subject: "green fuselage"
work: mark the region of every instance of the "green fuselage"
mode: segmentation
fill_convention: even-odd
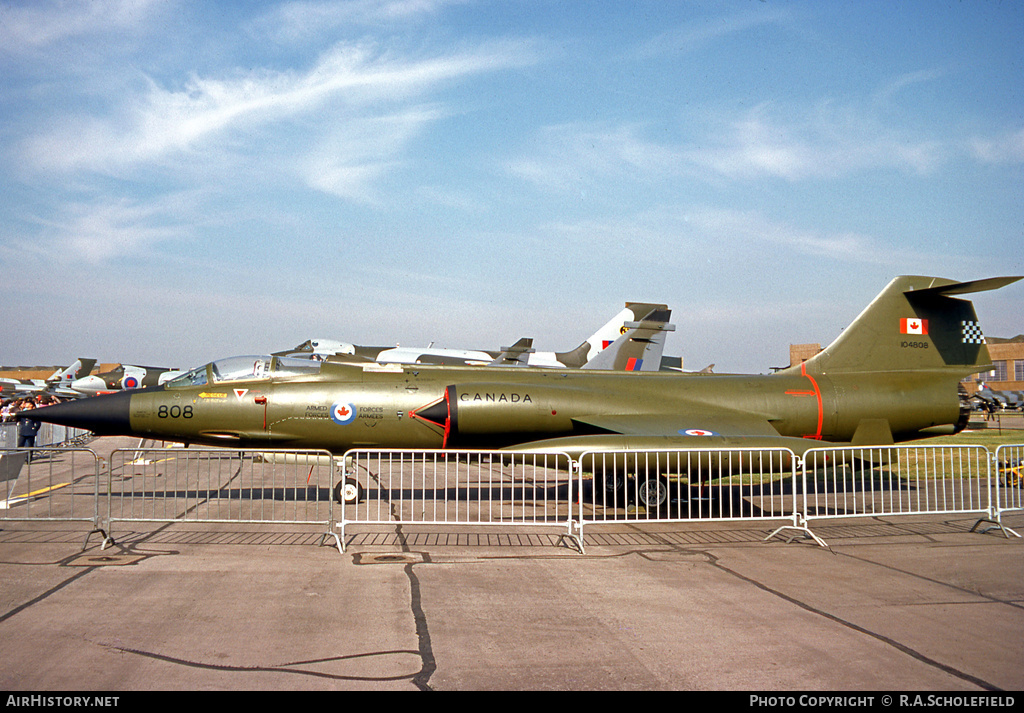
[[[658,373],[581,372],[576,370],[428,367],[368,369],[347,365],[323,364],[319,374],[207,383],[200,386],[168,386],[131,394],[127,432],[142,437],[245,448],[317,448],[339,453],[354,447],[407,448],[500,448],[559,439],[570,446],[574,441],[610,447],[659,444],[677,447],[725,446],[756,441],[759,447],[804,442],[808,448],[820,441],[848,443],[858,434],[883,434],[873,440],[890,443],[953,429],[960,416],[956,377],[938,373],[867,373],[811,376],[795,370],[769,375],[695,375]]]

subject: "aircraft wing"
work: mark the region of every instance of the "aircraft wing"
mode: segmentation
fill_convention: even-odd
[[[587,417],[577,417],[572,420],[583,430],[598,429],[603,432],[555,437],[509,446],[504,450],[522,450],[567,453],[579,457],[587,453],[621,450],[646,450],[710,448],[766,449],[787,448],[800,455],[820,442],[816,440],[782,435],[771,425],[767,417],[725,409],[700,408],[690,413],[599,415]]]
[[[578,423],[624,435],[671,437],[702,437],[713,436],[736,437],[781,437],[767,419],[748,413],[729,411],[709,412],[705,410],[699,414],[648,415],[644,414],[604,415],[573,419]]]
[[[354,364],[373,364],[377,362],[373,359],[368,357],[351,354],[342,354],[340,353],[327,356],[322,360],[324,361],[333,363]]]
[[[86,395],[81,392],[69,388],[63,387],[53,387],[48,390],[48,392],[61,398],[80,398]]]
[[[34,394],[43,392],[46,388],[45,384],[27,383],[12,379],[4,379],[0,381],[0,391],[8,392],[12,392],[18,395]]]

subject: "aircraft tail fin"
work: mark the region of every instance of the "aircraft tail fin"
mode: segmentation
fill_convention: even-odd
[[[488,366],[528,366],[528,355],[536,351],[532,348],[533,338],[524,338],[519,339],[515,344],[510,347],[502,347],[501,353]]]
[[[56,371],[46,380],[48,384],[60,386],[69,386],[72,381],[89,375],[96,363],[96,359],[79,358],[73,363],[64,369]]]
[[[662,354],[668,332],[674,330],[675,326],[668,323],[672,311],[665,309],[655,309],[647,314],[643,321],[624,321],[625,332],[610,345],[583,365],[582,369],[602,369],[622,371],[658,371],[661,367]]]
[[[957,373],[963,376],[983,370],[992,363],[972,302],[953,296],[998,289],[1023,278],[999,277],[966,282],[957,282],[943,278],[919,276],[901,276],[894,279],[832,344],[794,369],[820,374],[862,372],[912,371],[925,370]]]
[[[555,357],[558,362],[569,368],[580,368],[587,363],[588,356],[593,348],[589,341],[585,341],[571,351],[555,353]]]
[[[658,303],[625,302],[625,307],[577,348],[568,352],[556,353],[557,360],[566,366],[572,368],[579,368],[591,360],[629,330],[625,322],[637,322],[645,320],[654,310],[667,310],[667,305]]]
[[[79,368],[71,376],[71,380],[88,376],[92,371],[96,364],[96,359],[86,358],[79,358],[77,361]]]

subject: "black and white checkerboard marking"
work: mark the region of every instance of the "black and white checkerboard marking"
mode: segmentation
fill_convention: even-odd
[[[962,342],[966,344],[984,344],[985,340],[980,325],[975,321],[962,321]]]

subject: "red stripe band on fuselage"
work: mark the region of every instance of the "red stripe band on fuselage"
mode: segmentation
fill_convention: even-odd
[[[803,437],[817,440],[821,440],[822,436],[823,418],[823,403],[820,390],[818,384],[814,378],[806,372],[806,362],[802,362],[801,367],[801,372],[811,383],[813,387],[813,392],[817,402],[818,415],[817,420],[817,429],[815,434],[808,434]]]

